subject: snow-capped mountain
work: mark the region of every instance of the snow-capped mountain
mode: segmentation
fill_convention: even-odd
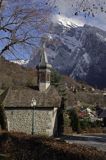
[[[99,87],[106,87],[106,31],[104,31],[95,27],[92,27],[87,25],[81,26],[73,25],[72,21],[68,19],[65,19],[65,17],[61,17],[58,19],[58,23],[54,22],[51,23],[50,30],[51,30],[50,34],[52,38],[47,44],[46,49],[49,61],[53,66],[56,69],[60,72],[64,74],[66,74],[73,77],[73,78],[86,81],[89,84]],[[36,66],[39,60],[39,56],[37,52],[31,59],[29,62],[28,66]]]
[[[25,66],[29,63],[29,60],[13,60],[9,61],[20,65]]]

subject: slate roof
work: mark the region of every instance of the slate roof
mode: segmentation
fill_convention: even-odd
[[[2,102],[3,106],[6,107],[15,107],[13,108],[19,107],[23,107],[28,108],[26,107],[31,107],[31,102],[33,98],[35,99],[37,103],[36,102],[36,107],[60,107],[61,99],[56,89],[52,86],[51,86],[44,92],[40,92],[39,90],[35,90],[30,88],[12,88],[8,89],[7,93],[6,93],[3,101]]]

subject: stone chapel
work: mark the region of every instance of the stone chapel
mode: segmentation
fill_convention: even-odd
[[[58,122],[57,113],[61,103],[61,99],[57,91],[54,86],[51,86],[50,81],[51,70],[52,66],[48,63],[48,61],[45,49],[45,43],[42,43],[42,45],[40,51],[40,61],[37,67],[37,73],[38,71],[37,78],[37,85],[36,89],[29,88],[27,87],[23,87],[9,88],[4,97],[2,101],[2,104],[4,108],[7,122],[7,125],[8,131],[25,132],[23,133],[42,135],[53,136],[57,131],[57,120]]]

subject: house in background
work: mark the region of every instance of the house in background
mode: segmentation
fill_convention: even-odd
[[[9,88],[7,92],[5,92],[5,95],[2,101],[2,104],[4,108],[7,120],[8,128],[9,131],[13,131],[24,132],[29,134],[33,134],[44,135],[53,136],[57,131],[58,126],[57,125],[57,113],[61,103],[61,99],[59,95],[57,90],[52,86],[50,84],[50,78],[51,70],[52,66],[48,63],[48,61],[45,50],[45,45],[43,44],[40,50],[40,52],[41,56],[39,65],[37,66],[38,74],[38,86],[34,89],[29,88],[25,87]]]

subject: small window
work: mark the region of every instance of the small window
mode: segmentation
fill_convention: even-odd
[[[50,73],[47,73],[46,77],[47,75],[47,81],[50,81]]]
[[[46,80],[46,76],[45,72],[40,72],[39,78],[40,82],[45,82]]]

